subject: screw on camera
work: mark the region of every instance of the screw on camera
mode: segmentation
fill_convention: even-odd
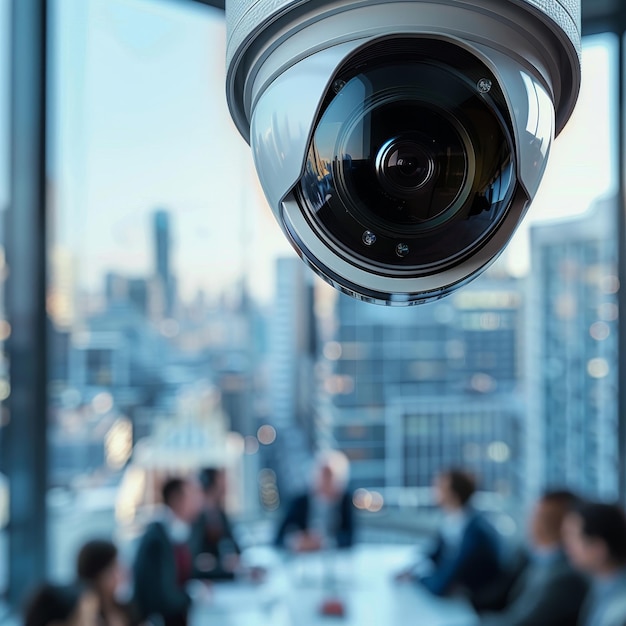
[[[493,85],[492,81],[490,79],[486,78],[481,78],[477,83],[477,88],[479,92],[484,94],[488,93],[491,89]]]
[[[409,252],[409,247],[407,244],[403,243],[398,243],[396,247],[396,252],[397,256],[402,258],[407,256]]]
[[[332,87],[333,91],[337,94],[338,93],[343,89],[346,83],[343,79],[337,79],[333,82]]]
[[[373,245],[376,241],[377,238],[375,233],[371,232],[373,231],[365,230],[362,236],[362,240],[364,244],[369,246]]]

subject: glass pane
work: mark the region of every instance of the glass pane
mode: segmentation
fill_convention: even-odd
[[[618,498],[617,380],[617,292],[619,284],[617,278],[617,148],[618,40],[609,34],[585,39],[583,56],[583,85],[577,108],[569,125],[556,142],[544,185],[531,211],[529,292],[527,381],[531,403],[528,409],[527,436],[529,471],[527,488],[532,494],[547,486],[566,485],[589,497],[613,500]],[[540,459],[532,450],[541,450]]]
[[[171,473],[195,473],[203,466],[226,466],[229,478],[228,507],[233,515],[255,520],[263,509],[277,508],[276,481],[271,473],[262,474],[268,482],[261,498],[259,471],[272,452],[272,427],[259,431],[270,417],[270,405],[284,402],[284,390],[273,396],[267,377],[277,339],[289,351],[300,330],[268,340],[274,331],[269,314],[277,298],[293,307],[289,285],[274,273],[278,254],[292,254],[257,186],[249,149],[233,127],[224,101],[225,29],[223,12],[193,3],[129,0],[88,1],[55,0],[50,4],[53,24],[50,191],[49,298],[51,362],[50,381],[49,484],[51,575],[64,581],[72,578],[76,551],[88,537],[119,535],[126,546],[160,497],[160,484]],[[292,257],[285,266],[305,286],[304,271]],[[300,398],[288,398],[289,429],[295,404],[314,392],[307,385]],[[300,305],[285,314],[305,326],[299,317]],[[279,367],[291,367],[281,351]]]
[[[4,253],[4,228],[5,212],[9,202],[9,133],[10,129],[9,120],[10,91],[9,87],[10,33],[10,0],[0,0],[0,7],[0,438],[2,437],[3,413],[2,404],[9,394],[8,369],[4,348],[4,342],[8,337],[10,330],[6,317],[4,302],[4,282],[5,278]],[[8,544],[6,529],[9,521],[8,498],[8,486],[6,477],[0,473],[0,597],[7,587]],[[0,600],[0,622],[2,618],[2,604]]]
[[[342,449],[348,458],[362,541],[409,542],[437,527],[430,484],[442,468],[461,465],[481,478],[477,506],[492,513],[502,534],[522,533],[527,505],[547,486],[566,486],[592,496],[613,497],[616,487],[616,301],[614,220],[616,180],[616,40],[607,36],[585,41],[583,90],[575,117],[555,145],[546,180],[521,232],[497,265],[458,294],[429,305],[403,309],[376,307],[340,295],[316,279],[289,248],[258,188],[249,149],[234,130],[224,100],[224,24],[221,12],[191,3],[137,0],[52,0],[53,27],[50,190],[49,298],[51,362],[50,378],[49,485],[51,576],[61,581],[73,578],[76,552],[88,537],[115,537],[129,563],[135,540],[155,511],[164,480],[171,475],[196,475],[204,467],[223,467],[227,473],[226,506],[244,548],[269,543],[289,500],[310,485],[314,451],[330,446]]]

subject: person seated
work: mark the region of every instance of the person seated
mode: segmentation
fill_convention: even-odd
[[[562,530],[564,519],[578,501],[572,493],[565,491],[546,492],[535,506],[530,519],[529,530],[531,549],[530,561],[511,591],[509,604],[504,610],[497,614],[483,616],[479,626],[576,626],[582,603],[588,588],[587,580],[569,564],[562,545]]]
[[[45,583],[36,589],[27,602],[24,613],[24,626],[99,626],[98,615],[98,600],[94,592],[90,590],[86,590],[74,585],[56,585]]]
[[[118,549],[112,542],[104,540],[92,540],[83,545],[78,555],[77,562],[77,572],[78,580],[95,593],[98,599],[98,607],[101,626],[134,626],[140,623],[136,611],[130,604],[124,604],[118,601],[117,596],[124,582],[124,573],[118,558]]]
[[[427,556],[431,566],[426,574],[417,572],[415,566],[396,575],[396,580],[415,580],[435,595],[443,596],[460,589],[468,593],[470,599],[486,587],[494,583],[501,573],[499,554],[499,543],[496,532],[483,516],[471,507],[470,501],[476,489],[475,479],[466,472],[456,469],[450,469],[439,474],[434,481],[434,492],[437,505],[443,510],[444,517],[433,549]]]
[[[215,580],[229,580],[234,578],[239,562],[240,548],[234,536],[231,524],[225,511],[226,483],[226,474],[223,469],[213,468],[204,468],[199,475],[203,493],[203,507],[200,515],[193,525],[191,543],[194,556],[194,577]]]
[[[201,512],[201,497],[199,488],[195,481],[179,478],[172,478],[165,483],[162,490],[162,498],[165,506],[160,517],[149,525],[139,543],[133,568],[134,580],[134,603],[138,609],[140,619],[146,619],[153,616],[160,616],[165,626],[186,626],[188,610],[192,599],[185,589],[193,574],[193,559],[189,543],[191,526]]]
[[[563,535],[566,552],[573,565],[590,576],[592,581],[591,589],[584,602],[579,622],[580,626],[626,626],[626,516],[622,508],[616,505],[597,503],[583,503],[568,515],[564,523]]]
[[[352,502],[352,495],[347,488],[349,469],[348,458],[342,453],[335,450],[329,450],[318,455],[314,467],[312,486],[309,492],[299,495],[292,500],[278,529],[275,539],[275,546],[286,547],[295,552],[309,552],[331,547],[348,548],[352,546],[354,539],[354,510]]]

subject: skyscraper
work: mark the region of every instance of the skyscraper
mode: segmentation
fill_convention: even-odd
[[[276,288],[273,313],[270,323],[270,401],[272,421],[278,432],[277,443],[280,449],[278,473],[286,490],[293,491],[304,487],[314,428],[314,404],[316,388],[314,377],[314,367],[316,355],[315,322],[313,310],[313,288],[310,272],[297,257],[277,259]]]
[[[155,255],[155,273],[158,280],[161,284],[163,295],[164,309],[163,313],[165,317],[171,317],[174,313],[176,294],[176,282],[172,273],[171,262],[171,245],[170,216],[169,212],[163,209],[155,210],[153,215]]]
[[[357,487],[429,487],[434,474],[447,465],[462,465],[477,473],[483,487],[506,494],[517,494],[522,470],[520,459],[520,430],[524,413],[521,389],[520,335],[523,299],[519,280],[492,271],[454,295],[434,304],[400,309],[377,307],[342,296],[337,299],[335,340],[324,345],[324,356],[334,363],[326,388],[332,396],[334,432],[337,443],[351,459],[353,481]]]
[[[531,232],[532,262],[528,324],[532,343],[529,361],[529,383],[531,404],[529,416],[529,480],[535,493],[546,486],[566,485],[587,495],[606,498],[617,498],[618,454],[616,437],[617,427],[617,294],[616,244],[614,232],[615,199],[606,199],[597,203],[582,216],[534,226]]]

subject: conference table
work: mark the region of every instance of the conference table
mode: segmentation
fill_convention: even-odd
[[[266,554],[261,564],[267,568],[267,575],[261,583],[242,580],[214,584],[207,593],[200,594],[195,598],[190,618],[190,626],[210,626],[214,624],[222,626],[328,626],[333,623],[348,626],[475,626],[477,619],[469,604],[462,598],[441,599],[433,596],[413,582],[394,582],[393,575],[411,562],[414,552],[410,547],[393,545],[373,545],[363,544],[350,550],[296,555]],[[338,601],[344,606],[344,616],[326,615],[320,610],[326,601]]]

